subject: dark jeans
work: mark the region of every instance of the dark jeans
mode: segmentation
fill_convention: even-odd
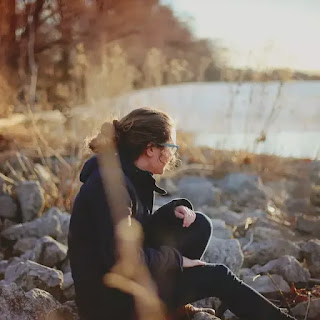
[[[166,281],[162,281],[158,284],[160,296],[171,310],[177,307],[208,297],[218,297],[227,306],[229,310],[242,319],[251,320],[275,320],[294,319],[283,312],[264,297],[235,276],[229,268],[222,264],[215,264],[211,263],[204,266],[198,266],[190,268],[184,268],[182,272],[166,277]],[[187,228],[182,228],[182,220],[176,226],[159,226],[158,234],[163,236],[161,244],[171,246],[179,250],[182,255],[191,259],[200,259],[204,252],[210,239],[212,231],[211,221],[204,214],[197,212],[197,216],[195,222]]]

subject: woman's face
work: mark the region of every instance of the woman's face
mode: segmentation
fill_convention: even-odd
[[[147,153],[149,156],[149,169],[148,171],[152,172],[154,174],[161,174],[164,172],[165,168],[168,164],[174,155],[175,151],[174,148],[173,148],[166,146],[151,146],[147,149]],[[171,131],[171,137],[169,141],[166,143],[176,144],[176,130],[173,128]]]

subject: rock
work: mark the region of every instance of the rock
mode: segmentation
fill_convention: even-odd
[[[191,201],[196,209],[201,206],[205,205],[212,206],[216,206],[220,204],[221,190],[213,186],[213,185],[208,179],[201,177],[188,176],[181,179],[178,184],[179,195],[188,199]]]
[[[253,240],[256,241],[265,241],[271,239],[280,239],[284,238],[280,230],[268,228],[266,227],[254,227],[250,229],[249,228],[246,234],[246,237],[249,238],[253,237]]]
[[[300,212],[301,213],[306,213],[310,212],[311,208],[310,203],[310,199],[306,198],[290,198],[286,200],[285,204],[285,208],[288,213],[292,213],[291,214]]]
[[[320,216],[315,217],[303,215],[302,215],[297,218],[296,229],[304,232],[318,236],[320,235]]]
[[[303,282],[307,282],[310,278],[310,274],[308,270],[302,267],[298,260],[291,256],[286,255],[276,260],[269,261],[266,265],[262,266],[254,266],[252,269],[256,274],[263,273],[277,274],[282,276],[284,279],[290,283],[292,282],[296,283]]]
[[[245,277],[252,277],[256,276],[256,274],[252,269],[248,268],[242,268],[241,270],[240,268],[239,274],[239,278],[242,279]]]
[[[234,315],[230,310],[226,310],[226,311],[223,315],[223,319],[226,320],[235,320],[240,319]]]
[[[38,239],[34,237],[25,237],[27,238],[22,238],[17,241],[13,247],[13,253],[17,255],[23,254],[24,253],[34,248],[36,243]]]
[[[224,264],[230,268],[233,272],[238,273],[243,263],[243,256],[239,241],[235,239],[225,240],[216,238],[213,236],[210,241],[204,255],[204,259],[206,262]]]
[[[283,292],[290,292],[290,288],[287,282],[279,275],[273,275],[271,276],[273,280],[274,281],[271,280],[269,276],[265,275],[261,276],[257,276],[253,277],[249,276],[243,278],[243,281],[256,290],[261,293],[268,293],[277,292],[279,291],[278,287]]]
[[[61,267],[60,268],[63,273],[66,273],[71,272],[70,261],[68,258],[66,259],[65,259],[61,265]]]
[[[310,300],[310,304],[308,307],[308,301],[301,302],[291,309],[294,316],[304,318],[308,310],[308,319],[312,320],[316,320],[320,319],[320,298],[313,298]]]
[[[251,266],[257,264],[263,265],[269,261],[282,257],[284,255],[289,255],[299,259],[301,254],[299,246],[288,240],[282,239],[273,239],[265,241],[253,243],[249,245],[246,249],[244,253],[245,265],[250,267]]]
[[[71,300],[74,299],[75,295],[74,282],[72,277],[71,272],[70,272],[63,274],[63,284],[62,288],[64,296],[67,300]]]
[[[72,307],[66,304],[62,305],[49,293],[43,290],[35,288],[26,293],[14,283],[7,284],[5,281],[0,281],[0,308],[1,320],[79,320],[78,316],[73,312]]]
[[[50,293],[59,300],[61,296],[62,292],[63,275],[61,271],[46,267],[32,261],[21,261],[17,263],[9,265],[5,273],[5,280],[7,283],[14,282],[20,287],[25,290],[28,291],[32,289],[37,288],[44,290]]]
[[[310,272],[312,277],[316,277],[316,278],[320,277],[320,240],[318,239],[313,239],[315,240],[310,240],[301,247],[303,257],[305,258],[307,262],[307,266]]]
[[[17,196],[20,203],[22,214],[22,221],[27,222],[39,217],[44,206],[44,198],[43,191],[38,181],[23,181],[17,186],[16,190]]]
[[[59,238],[62,234],[62,232],[59,218],[55,215],[51,214],[49,215],[43,216],[32,221],[21,224],[17,224],[10,227],[1,232],[1,236],[9,240],[17,240],[23,237],[35,237],[40,238],[44,236],[48,235],[54,238]]]
[[[211,219],[212,225],[212,235],[217,238],[222,239],[231,239],[233,234],[231,229],[226,227],[225,221],[224,221],[220,219]]]
[[[71,215],[70,217],[70,214],[61,212],[58,208],[54,207],[51,208],[43,214],[43,217],[50,217],[54,216],[58,218],[60,223],[61,229],[57,236],[57,241],[63,244],[67,245],[68,241],[67,236],[68,238],[68,233]]]
[[[9,262],[6,260],[1,260],[0,263],[0,279],[3,279],[5,274],[5,272],[8,266]]]
[[[36,241],[35,248],[24,253],[21,257],[22,259],[31,260],[38,263],[49,267],[53,267],[57,265],[65,259],[67,256],[68,247],[58,242],[48,235]]]
[[[240,226],[245,224],[246,218],[243,214],[241,214],[231,211],[227,208],[227,207],[223,206],[218,208],[210,207],[205,207],[203,208],[203,212],[211,218],[214,219],[219,219],[225,221],[226,224],[232,226]]]
[[[3,218],[13,219],[17,218],[17,214],[18,210],[17,206],[14,200],[9,195],[3,194],[4,195],[0,195],[0,217]]]
[[[319,183],[319,185],[314,185],[312,186],[312,190],[310,196],[310,201],[312,205],[316,207],[320,207],[320,182]],[[320,171],[319,173],[319,181],[320,181]]]

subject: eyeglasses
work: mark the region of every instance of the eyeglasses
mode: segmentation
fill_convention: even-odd
[[[158,143],[157,145],[170,148],[171,152],[174,154],[176,154],[179,148],[179,146],[175,144],[169,143]]]

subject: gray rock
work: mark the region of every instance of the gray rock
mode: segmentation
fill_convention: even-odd
[[[303,256],[306,260],[307,262],[307,266],[313,278],[314,277],[320,277],[320,240],[318,239],[313,239],[315,240],[310,240],[301,247]]]
[[[220,204],[221,190],[213,186],[213,184],[207,179],[202,177],[198,177],[188,176],[190,177],[185,177],[180,180],[178,184],[179,195],[188,199],[191,201],[196,209],[201,206],[206,205],[216,206]]]
[[[224,264],[230,268],[233,272],[238,273],[243,263],[243,256],[239,241],[235,239],[226,240],[222,239],[218,239],[214,237],[212,237],[209,243],[204,255],[204,259],[206,262]]]
[[[0,263],[0,278],[3,278],[6,270],[8,266],[9,262],[6,260],[1,260]]]
[[[278,259],[270,261],[266,265],[262,266],[254,266],[252,269],[256,274],[263,273],[277,274],[282,276],[286,281],[295,283],[302,282],[307,282],[310,278],[310,274],[308,270],[302,267],[298,260],[291,256],[286,255]]]
[[[214,219],[219,219],[225,221],[226,224],[232,226],[240,226],[245,224],[246,218],[243,214],[241,214],[231,211],[227,208],[227,207],[223,206],[218,208],[210,207],[204,207],[202,211],[211,218]]]
[[[300,212],[301,213],[306,213],[310,212],[311,207],[310,204],[310,199],[308,198],[288,198],[285,203],[285,210],[291,214]]]
[[[305,301],[298,304],[294,307],[292,308],[292,312],[294,316],[304,318],[308,309],[308,318],[306,319],[314,320],[318,320],[320,317],[320,298],[313,298],[310,300],[310,304],[308,307],[308,301]]]
[[[35,288],[26,293],[13,282],[9,284],[4,281],[0,281],[0,308],[1,320],[67,320],[65,319],[74,320],[78,320],[78,317],[67,304],[62,305],[49,293],[41,289]]]
[[[43,214],[43,217],[50,217],[54,216],[58,218],[60,223],[61,228],[61,232],[58,233],[57,237],[57,241],[63,244],[67,245],[68,241],[67,236],[68,238],[68,233],[71,215],[67,213],[61,212],[58,208],[54,207],[52,207]]]
[[[304,232],[318,236],[320,235],[320,216],[316,217],[306,216],[307,215],[302,215],[297,218],[296,229]]]
[[[67,300],[71,300],[74,299],[75,295],[74,282],[72,277],[71,272],[70,272],[63,274],[63,284],[62,288],[64,296]]]
[[[255,190],[261,188],[263,184],[260,177],[255,175],[242,173],[232,173],[227,175],[220,181],[219,185],[222,190],[228,192],[241,192],[244,190]]]
[[[240,206],[257,207],[261,207],[265,204],[267,199],[267,195],[265,191],[260,177],[255,175],[240,173],[232,173],[227,175],[218,183],[218,187],[224,192],[225,192],[224,197],[226,199],[231,199],[235,204]],[[229,194],[229,196],[226,195]]]
[[[310,196],[310,200],[311,204],[315,206],[316,207],[320,207],[320,182],[319,183],[319,185],[314,185],[312,186],[312,190]],[[320,181],[320,171],[319,173],[319,181]]]
[[[43,209],[44,205],[44,198],[43,191],[38,181],[23,181],[17,186],[16,190],[17,196],[20,203],[22,214],[22,221],[27,222],[39,217]]]
[[[268,240],[266,241],[253,243],[247,247],[244,253],[245,265],[250,267],[256,264],[263,265],[269,261],[282,257],[284,255],[289,255],[299,259],[301,254],[299,246],[288,240],[282,239],[275,239],[273,240]]]
[[[36,241],[34,249],[28,251],[23,254],[20,258],[27,260],[31,260],[38,263],[49,267],[53,267],[64,260],[67,256],[68,247],[58,242],[48,235]]]
[[[231,239],[233,234],[231,229],[227,227],[226,226],[225,221],[224,221],[220,219],[211,219],[212,225],[212,235],[217,238],[222,239]]]
[[[245,277],[252,277],[256,276],[256,274],[252,269],[248,268],[242,268],[241,270],[240,268],[239,274],[239,278],[242,279]]]
[[[61,269],[60,267],[61,270],[64,274],[70,272],[71,272],[70,261],[68,258],[66,259],[65,259],[61,265]]]
[[[5,276],[5,280],[7,283],[14,282],[20,287],[25,290],[28,291],[32,289],[37,288],[44,290],[52,294],[55,298],[60,299],[62,293],[63,275],[61,271],[46,267],[32,261],[22,261],[11,265],[6,269]]]
[[[261,293],[266,293],[277,292],[279,291],[278,287],[283,292],[290,292],[290,288],[287,282],[279,275],[271,275],[273,281],[271,280],[269,276],[266,275],[260,276],[259,275],[254,277],[249,276],[243,278],[243,281],[256,290]]]
[[[16,204],[14,200],[8,195],[7,195],[3,194],[5,195],[0,195],[0,217],[5,218],[11,219],[15,219],[17,216],[18,209]]]
[[[27,238],[22,238],[17,241],[13,247],[13,252],[18,255],[22,254],[34,248],[36,243],[38,239],[34,237],[25,237]]]
[[[21,224],[17,224],[10,227],[6,229],[1,232],[1,236],[9,240],[17,240],[23,237],[35,237],[40,238],[44,236],[48,235],[54,238],[57,238],[62,235],[62,232],[59,218],[53,214],[49,214],[41,217],[32,221]]]
[[[249,238],[253,237],[253,240],[256,241],[265,241],[271,239],[282,239],[284,238],[281,231],[276,229],[272,229],[267,227],[255,227],[247,230],[246,237]]]

